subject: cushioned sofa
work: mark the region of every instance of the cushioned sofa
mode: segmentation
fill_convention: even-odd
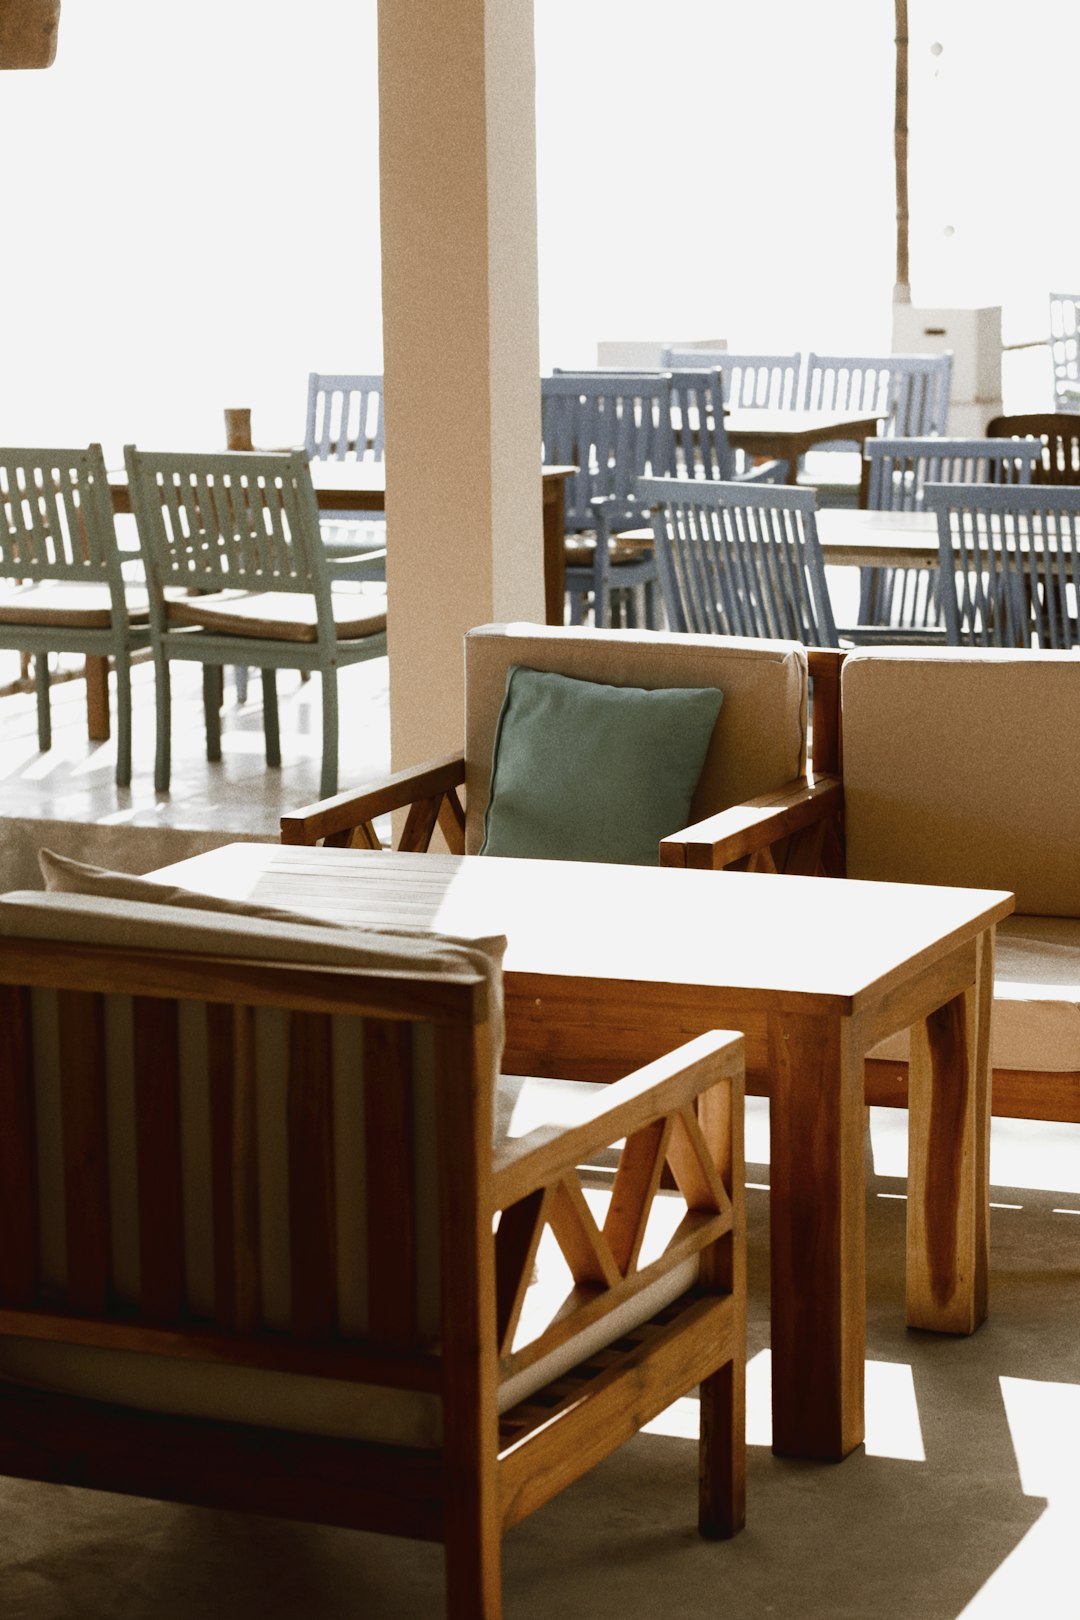
[[[844,657],[841,673],[842,804],[837,794],[810,807],[822,817],[842,816],[848,878],[1011,889],[1016,895],[1016,913],[998,927],[992,1036],[993,1113],[1080,1122],[1080,706],[1080,658],[1070,652],[911,648],[858,651]],[[719,866],[769,845],[798,806],[806,809],[806,791],[796,789],[779,805],[728,811],[688,851],[693,864]],[[904,1102],[906,1036],[878,1047],[867,1067],[868,1101]],[[686,840],[674,844],[668,855],[687,859]]]

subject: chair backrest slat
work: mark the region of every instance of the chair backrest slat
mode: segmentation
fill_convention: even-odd
[[[21,1307],[30,1304],[38,1292],[41,1266],[33,1070],[31,996],[27,987],[0,983],[0,1234],[0,1305]]]
[[[669,622],[678,631],[799,640],[808,645],[835,647],[838,641],[816,527],[814,491],[790,487],[690,480],[642,480],[637,485],[639,503],[651,509],[660,578]]]
[[[332,1020],[324,1014],[294,1013],[289,1021],[287,1117],[289,1237],[292,1334],[298,1338],[325,1338],[336,1332],[338,1321],[336,1191],[334,1157],[333,1037]]]
[[[140,1308],[151,1321],[172,1322],[180,1316],[185,1302],[185,1247],[183,1219],[178,1003],[161,997],[135,997],[132,1006],[132,1044],[135,1080],[135,1116],[139,1249]]]
[[[393,1345],[411,1342],[417,1331],[416,1290],[407,1284],[417,1265],[418,1239],[416,1219],[416,1169],[413,1145],[416,1128],[412,1075],[411,1036],[407,1029],[384,1022],[370,1022],[364,1033],[364,1070],[394,1076],[394,1083],[368,1088],[365,1094],[365,1139],[373,1146],[367,1160],[367,1218],[369,1225],[382,1222],[395,1240],[372,1254],[369,1276],[369,1329],[379,1341]]]
[[[222,1330],[239,1333],[254,1332],[262,1314],[259,1250],[259,1214],[257,1160],[257,1103],[254,1008],[209,1004],[206,1009],[211,1168],[211,1206],[213,1233],[214,1318]]]
[[[113,1276],[110,1224],[104,996],[88,991],[60,990],[56,996],[61,1106],[67,1290],[70,1307],[82,1313],[104,1314],[111,1299]]]

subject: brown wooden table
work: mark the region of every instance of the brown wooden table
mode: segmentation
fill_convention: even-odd
[[[164,869],[154,876],[212,894],[268,904],[351,925],[412,925],[461,934],[506,933],[507,1072],[546,1073],[607,1082],[708,1028],[733,1028],[745,1032],[749,1088],[769,1095],[771,1125],[771,1322],[774,1450],[786,1455],[839,1460],[862,1442],[865,1341],[864,1056],[886,1034],[912,1025],[907,1216],[907,1324],[966,1335],[982,1322],[987,1308],[989,1145],[989,1032],[994,924],[1013,909],[1013,897],[1003,892],[735,873],[234,844]]]

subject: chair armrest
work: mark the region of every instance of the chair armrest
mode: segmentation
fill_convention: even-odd
[[[788,461],[775,459],[756,464],[744,473],[737,475],[735,482],[751,484],[782,484],[787,481],[788,469]]]
[[[410,808],[398,848],[411,851],[426,850],[436,824],[440,825],[453,853],[464,853],[464,812],[456,790],[465,782],[464,754],[458,753],[389,776],[295,810],[281,818],[281,843],[293,845],[314,845],[321,839],[330,847],[382,848],[372,826],[375,818],[395,810]]]
[[[660,846],[660,865],[719,870],[734,861],[763,854],[778,840],[839,818],[843,807],[843,785],[838,777],[823,775],[810,782],[800,780],[779,791],[767,794],[720,812],[663,840]]]
[[[744,1065],[744,1041],[739,1033],[712,1031],[699,1036],[606,1087],[579,1121],[571,1126],[545,1125],[499,1145],[493,1155],[493,1211],[506,1208],[548,1185],[587,1160],[590,1155],[686,1108],[697,1096],[724,1080],[734,1084],[738,1092],[732,1108],[741,1106]]]

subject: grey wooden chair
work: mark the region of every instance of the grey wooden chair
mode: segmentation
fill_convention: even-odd
[[[734,481],[785,482],[789,463],[773,459],[740,471],[738,456],[730,444],[725,423],[724,373],[720,367],[701,369],[686,367],[671,371],[672,415],[676,446],[676,471],[678,476]]]
[[[868,440],[863,450],[867,466],[867,508],[874,510],[916,511],[922,508],[924,486],[929,483],[1029,484],[1042,452],[1037,441],[1012,441],[999,438],[953,439],[930,437]],[[945,629],[940,610],[937,569],[865,568],[861,570],[859,624],[887,626],[897,632],[897,640],[945,641]]]
[[[816,526],[814,491],[785,486],[680,479],[641,479],[637,487],[639,504],[650,509],[662,592],[669,625],[675,632],[793,639],[810,646],[834,648],[839,644]]]
[[[309,460],[354,460],[383,462],[385,448],[382,374],[324,374],[313,372],[309,374],[304,446]],[[351,564],[354,558],[364,559],[366,578],[385,579],[385,567],[372,559],[372,554],[385,548],[385,513],[357,509],[320,520],[324,546],[332,564]]]
[[[1053,293],[1049,295],[1051,333],[1050,344],[1054,386],[1054,408],[1056,412],[1080,413],[1080,294]]]
[[[338,668],[386,654],[386,604],[373,605],[359,595],[333,591],[308,463],[304,453],[146,453],[129,445],[124,452],[150,596],[150,630],[157,680],[156,788],[166,791],[170,778],[170,663],[174,658],[202,663],[208,759],[221,759],[219,671],[224,664],[248,664],[261,669],[267,764],[281,764],[275,672],[279,667],[318,672],[322,678],[322,794],[335,793],[338,773]]]
[[[131,651],[149,643],[149,612],[144,591],[126,587],[116,535],[111,497],[101,447],[93,443],[85,449],[0,449],[0,647],[34,654],[39,747],[44,751],[52,746],[48,654],[66,652],[113,659],[116,670],[117,712],[117,786],[131,784]]]
[[[941,605],[948,641],[951,645],[1064,649],[1080,646],[1077,606],[1080,589],[1080,487],[926,484],[924,504],[938,515]]]
[[[541,379],[543,460],[550,464],[575,465],[579,471],[566,480],[567,590],[571,598],[571,622],[580,623],[591,600],[597,626],[609,623],[611,594],[644,587],[646,624],[655,628],[656,567],[651,547],[608,545],[616,530],[633,526],[637,513],[635,486],[641,476],[674,473],[676,462],[670,403],[670,377],[665,373],[565,372]],[[629,595],[628,620],[637,617]],[[603,516],[598,519],[597,503],[603,500]]]
[[[863,356],[821,355],[808,353],[802,379],[804,410],[845,410],[879,417],[878,436],[912,437],[946,433],[952,362],[952,354]],[[840,438],[816,445],[799,480],[816,486],[822,504],[857,505],[860,483],[859,444]]]

